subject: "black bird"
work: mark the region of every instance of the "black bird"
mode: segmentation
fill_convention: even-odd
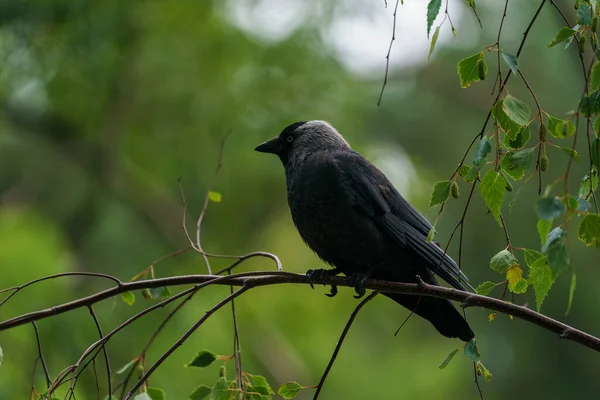
[[[350,279],[360,297],[365,293],[364,282],[368,278],[409,283],[417,283],[417,275],[426,283],[437,285],[436,274],[457,289],[466,290],[461,281],[468,282],[454,261],[435,244],[425,242],[431,225],[412,205],[403,198],[382,172],[352,148],[333,126],[323,121],[302,121],[289,125],[276,137],[256,147],[255,151],[277,154],[285,168],[288,202],[294,223],[304,241],[325,262],[335,269],[311,271],[307,273],[312,280],[343,273]],[[469,341],[474,335],[467,322],[448,300],[433,297],[397,294],[384,294],[398,303],[431,322],[443,336]]]

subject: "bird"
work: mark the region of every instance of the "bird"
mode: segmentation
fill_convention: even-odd
[[[439,286],[435,274],[456,289],[467,291],[468,279],[453,260],[439,245],[426,240],[432,226],[423,215],[404,198],[382,172],[358,152],[353,150],[341,134],[328,122],[317,120],[295,122],[283,129],[280,134],[256,147],[257,152],[276,154],[285,168],[288,204],[294,224],[303,240],[321,260],[334,269],[309,270],[307,274],[311,283],[324,282],[326,278],[343,273],[354,287],[359,297],[365,294],[364,284],[367,278],[407,283],[423,282]],[[458,338],[466,342],[474,338],[474,333],[465,319],[449,300],[433,297],[392,293],[383,294],[431,323],[441,335],[450,338]],[[332,286],[331,297],[337,293],[337,289]]]

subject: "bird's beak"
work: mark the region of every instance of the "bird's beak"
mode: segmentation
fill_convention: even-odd
[[[277,136],[261,144],[254,149],[259,152],[275,154],[279,154],[282,148],[280,138]]]

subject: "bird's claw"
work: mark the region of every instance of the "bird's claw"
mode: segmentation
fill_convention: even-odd
[[[335,269],[330,270],[322,269],[309,269],[306,273],[310,287],[314,289],[314,284],[321,284],[325,285],[328,278],[334,276],[336,276],[339,272]],[[325,295],[329,297],[334,297],[338,292],[336,285],[332,285],[330,293]]]
[[[325,295],[329,297],[333,297],[337,295],[338,293],[338,289],[336,285],[331,285],[331,288],[330,293],[326,293]]]
[[[348,279],[349,283],[353,286],[357,294],[352,297],[359,299],[364,296],[366,292],[365,283],[368,278],[370,274],[366,273],[355,273],[350,275]]]

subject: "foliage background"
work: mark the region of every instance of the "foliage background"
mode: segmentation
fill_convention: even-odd
[[[285,12],[269,1],[120,1],[84,2],[4,0],[0,2],[0,238],[1,287],[13,286],[47,274],[75,270],[105,272],[126,280],[161,256],[184,246],[177,178],[182,176],[190,213],[197,216],[216,163],[219,141],[230,128],[232,132],[224,152],[224,166],[214,188],[223,194],[223,202],[210,205],[203,231],[205,248],[210,252],[236,254],[263,249],[278,254],[286,270],[300,272],[320,266],[317,258],[305,247],[293,227],[286,204],[283,172],[278,160],[251,149],[297,119],[323,119],[332,122],[356,148],[381,167],[416,206],[432,220],[437,210],[427,210],[428,195],[435,180],[448,179],[472,137],[478,132],[490,105],[496,55],[487,54],[490,70],[487,81],[461,90],[456,72],[457,61],[495,42],[502,4],[478,4],[483,30],[461,1],[450,1],[450,15],[460,15],[456,41],[440,41],[430,61],[407,52],[413,37],[426,37],[425,24],[399,37],[391,57],[403,61],[392,70],[381,107],[377,105],[391,30],[391,3],[385,13],[390,35],[373,44],[383,49],[375,69],[358,71],[349,54],[332,45],[331,36],[346,35],[339,22],[350,17],[373,21],[385,4],[353,0],[290,2],[301,11],[285,31],[269,30],[269,19],[260,16],[264,11]],[[393,334],[408,312],[379,297],[361,312],[324,387],[323,398],[477,398],[470,361],[459,356],[443,371],[436,367],[458,343],[439,336],[428,323],[414,317],[395,338]],[[253,289],[237,302],[245,371],[265,375],[275,385],[291,380],[316,385],[355,302],[347,289],[332,300],[323,296],[327,289],[282,286]],[[528,324],[501,315],[489,323],[486,310],[471,309],[468,313],[487,367],[495,374],[491,383],[483,383],[485,399],[568,398],[576,389],[578,399],[598,398],[597,355]],[[536,23],[519,62],[545,110],[556,116],[576,108],[583,86],[575,49],[545,48],[562,23],[548,3]],[[164,388],[170,398],[185,398],[198,383],[213,384],[219,367],[200,370],[182,368],[199,349],[207,348],[224,355],[232,352],[231,314],[223,310],[181,347],[150,380],[151,385]],[[598,253],[571,238],[570,254],[579,276],[572,312],[565,317],[569,278],[558,279],[542,309],[544,313],[593,334],[599,331]],[[497,277],[488,267],[490,257],[505,246],[504,235],[477,195],[467,217],[462,265],[474,285]],[[38,323],[52,375],[74,361],[97,335],[92,320],[84,309]],[[37,356],[33,328],[26,326],[0,333],[5,362],[0,368],[0,399],[24,398],[29,391],[32,364]],[[74,278],[52,281],[20,294],[0,310],[0,319],[67,301],[106,287],[103,281]],[[512,242],[519,247],[539,248],[534,207],[537,185],[517,183],[504,212]],[[149,354],[156,358],[214,303],[227,294],[228,288],[209,288],[181,311]],[[127,329],[108,345],[113,365],[123,365],[138,353],[167,310],[159,310]],[[513,54],[538,3],[516,0],[510,2],[501,46]],[[131,308],[120,301],[105,301],[97,310],[106,331],[147,304],[139,295]],[[159,276],[205,272],[201,258],[189,253],[161,263],[156,269]],[[443,244],[463,211],[466,194],[448,204],[437,228]],[[550,151],[549,178],[565,170],[567,156]],[[95,399],[93,378],[86,374],[77,398]],[[515,79],[509,86],[510,92],[529,102],[524,85]],[[252,260],[243,269],[271,269],[266,260]],[[412,20],[415,0],[408,0],[398,11],[410,13],[402,21]],[[262,33],[240,22],[246,19],[265,21]],[[585,175],[587,161],[574,165],[573,177]],[[515,301],[535,304],[531,291]],[[558,2],[572,18],[572,2]],[[36,385],[43,388],[43,376],[37,375]],[[311,398],[309,389],[299,398]]]

